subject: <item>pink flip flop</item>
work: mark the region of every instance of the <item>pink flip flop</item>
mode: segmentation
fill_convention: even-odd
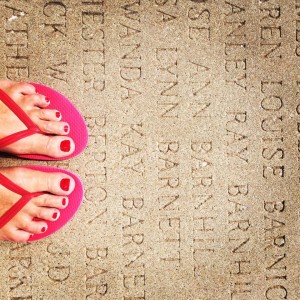
[[[42,160],[64,160],[69,159],[78,155],[84,150],[87,145],[88,139],[88,131],[83,118],[79,112],[71,102],[64,96],[50,87],[35,83],[31,83],[36,89],[36,93],[46,96],[50,101],[48,108],[58,110],[62,116],[62,121],[67,122],[70,126],[70,130],[67,136],[73,139],[75,144],[75,151],[70,155],[59,158],[54,158],[49,156],[28,154],[24,155],[14,155],[25,159]],[[22,131],[0,139],[0,149],[21,139],[37,133],[45,134],[35,125],[27,115],[7,94],[0,90],[0,101],[2,100],[5,105],[23,122],[27,129]]]
[[[48,226],[47,230],[43,233],[38,234],[34,235],[28,240],[29,242],[39,240],[48,236],[52,234],[64,226],[68,222],[70,221],[77,211],[81,205],[83,200],[83,187],[81,182],[78,176],[66,170],[53,167],[39,166],[24,166],[24,168],[45,172],[57,172],[64,173],[70,176],[74,179],[75,183],[75,188],[73,192],[68,196],[69,202],[67,207],[63,209],[59,209],[60,213],[60,217],[55,221],[50,221],[44,220]],[[7,211],[0,217],[0,228],[7,224],[32,198],[46,193],[43,192],[31,193],[25,190],[14,183],[6,177],[0,173],[0,184],[17,194],[21,196],[20,200],[17,202]],[[34,221],[39,221],[39,219],[34,218]]]

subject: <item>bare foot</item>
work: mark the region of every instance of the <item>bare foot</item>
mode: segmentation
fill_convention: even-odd
[[[42,220],[54,221],[58,219],[60,215],[59,209],[64,209],[68,204],[68,197],[74,189],[75,185],[73,178],[63,173],[47,173],[19,167],[14,167],[10,168],[0,168],[0,173],[2,174],[19,186],[29,192],[47,192],[47,193],[31,199],[16,216],[0,229],[0,240],[5,240],[17,242],[27,242],[31,235],[45,232],[47,229],[47,223]],[[20,195],[16,194],[0,185],[0,217],[15,203],[20,199]],[[33,218],[38,218],[42,221],[33,221]]]
[[[37,154],[50,156],[56,158],[67,156],[74,152],[75,146],[73,140],[66,136],[70,130],[69,125],[65,122],[61,122],[61,112],[51,109],[46,109],[50,102],[42,95],[36,94],[35,87],[27,83],[22,83],[11,81],[0,81],[0,89],[10,96],[25,112],[33,122],[38,126],[40,130],[47,134],[35,134],[22,139],[1,149],[1,151],[17,154]],[[18,118],[0,99],[0,139],[9,135],[26,129],[26,127]]]

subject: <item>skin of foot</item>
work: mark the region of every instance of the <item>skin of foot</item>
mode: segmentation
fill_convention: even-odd
[[[56,158],[67,156],[73,153],[75,149],[74,141],[70,138],[66,136],[69,132],[69,124],[61,121],[62,117],[62,113],[56,110],[47,108],[51,102],[43,95],[36,93],[35,87],[27,83],[5,80],[0,82],[0,89],[10,96],[22,109],[44,134],[37,133],[22,139],[3,148],[0,151],[7,152],[14,154],[37,154],[50,156]],[[0,97],[0,139],[12,134],[26,129],[27,128],[9,108],[2,102]]]
[[[14,216],[9,222],[0,229],[0,240],[19,242],[27,242],[31,235],[36,235],[47,231],[47,225],[46,220],[55,222],[60,216],[60,209],[66,208],[69,202],[68,197],[75,188],[75,182],[73,178],[64,173],[49,173],[28,169],[21,167],[12,167],[8,168],[0,168],[0,173],[5,176],[16,184],[29,192],[45,192],[45,194],[39,196],[31,199],[22,209],[19,213]],[[13,205],[19,200],[21,196],[7,189],[0,184],[0,217]],[[41,220],[32,220],[36,218]]]

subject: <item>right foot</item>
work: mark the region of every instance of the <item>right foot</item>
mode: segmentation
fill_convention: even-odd
[[[38,127],[41,131],[51,135],[37,133],[22,139],[3,148],[0,151],[16,154],[36,154],[50,156],[56,158],[67,156],[73,153],[75,149],[75,145],[72,139],[66,136],[70,129],[69,124],[65,122],[61,122],[61,114],[58,110],[46,109],[50,102],[42,95],[36,94],[35,87],[27,83],[22,83],[6,80],[8,81],[0,81],[0,88],[14,100]],[[26,127],[10,109],[2,102],[0,97],[0,139],[12,134],[26,129]]]
[[[44,220],[53,221],[58,219],[60,215],[59,209],[64,209],[68,204],[68,198],[67,196],[71,194],[75,187],[75,182],[73,178],[64,173],[48,173],[20,167],[14,167],[10,168],[0,168],[0,173],[22,188],[30,192],[44,192],[48,193],[33,198],[5,225],[0,230],[0,240],[6,240],[16,242],[27,242],[31,236],[45,232],[47,229],[47,224]],[[7,189],[0,184],[0,217],[13,205],[19,200],[21,196]],[[33,218],[38,218],[40,221],[33,221]]]

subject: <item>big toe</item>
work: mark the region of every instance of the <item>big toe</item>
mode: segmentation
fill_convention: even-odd
[[[51,137],[47,136],[48,140],[45,153],[43,154],[48,155],[57,158],[66,156],[72,154],[75,150],[75,145],[74,141],[70,138],[69,137],[57,136],[53,136]]]
[[[71,137],[63,136],[57,136],[38,134],[30,136],[14,143],[3,148],[2,150],[8,152],[17,154],[38,155],[43,155],[55,158],[62,158],[72,154],[75,150],[75,144]]]

